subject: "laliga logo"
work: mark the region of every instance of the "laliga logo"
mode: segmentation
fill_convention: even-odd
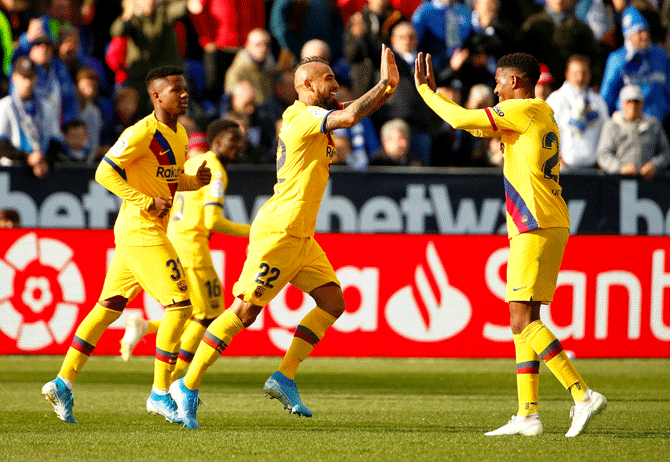
[[[63,343],[69,336],[75,326],[79,309],[78,304],[85,302],[85,288],[80,271],[72,260],[73,252],[68,246],[57,240],[49,238],[37,238],[36,233],[29,233],[16,240],[0,261],[0,332],[15,341],[18,348],[25,351],[32,351],[44,348],[54,343]]]
[[[468,299],[461,291],[449,285],[447,275],[433,242],[429,242],[426,249],[426,256],[429,268],[437,284],[440,296],[436,298],[430,285],[423,266],[419,265],[415,270],[415,282],[420,296],[428,312],[428,324],[424,321],[410,285],[405,286],[390,297],[386,306],[386,318],[389,325],[394,331],[407,338],[419,341],[439,341],[452,337],[461,331],[469,322],[472,310]]]

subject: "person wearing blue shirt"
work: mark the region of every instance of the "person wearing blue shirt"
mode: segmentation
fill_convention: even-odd
[[[450,58],[457,49],[463,48],[466,40],[473,31],[472,18],[472,9],[454,0],[434,0],[420,4],[412,16],[411,22],[416,31],[419,49],[432,55],[434,70],[438,74],[449,65]]]
[[[643,112],[656,118],[663,122],[670,111],[670,60],[665,50],[651,42],[650,29],[649,24],[638,10],[632,7],[627,7],[622,14],[622,25],[625,41],[624,46],[611,53],[608,57],[602,82],[600,92],[607,103],[610,114],[621,107],[619,96],[621,90],[625,85],[634,84],[640,87],[644,96]]]

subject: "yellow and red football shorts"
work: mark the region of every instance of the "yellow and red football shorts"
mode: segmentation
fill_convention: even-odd
[[[100,300],[105,300],[114,296],[120,295],[130,300],[136,296],[139,291],[140,287],[163,306],[167,306],[189,299],[190,295],[185,273],[174,248],[168,240],[164,245],[148,246],[131,246],[117,245],[105,278]]]
[[[190,293],[193,310],[192,317],[199,320],[210,319],[217,317],[225,310],[223,292],[220,280],[218,275],[213,267],[192,268],[186,267],[185,270]]]
[[[545,303],[551,302],[555,291],[560,267],[569,234],[568,228],[539,228],[513,236],[510,240],[510,250],[507,268],[506,302],[515,301],[539,301]]]
[[[247,258],[239,278],[233,289],[235,297],[242,296],[245,301],[258,306],[266,306],[282,289],[289,282],[302,291],[308,293],[321,286],[331,282],[340,285],[333,268],[325,253],[313,237],[295,237],[265,226],[260,226],[256,223],[251,229]]]

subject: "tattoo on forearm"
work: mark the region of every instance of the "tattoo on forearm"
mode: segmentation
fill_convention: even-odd
[[[358,121],[378,110],[391,96],[386,90],[388,85],[387,80],[383,79],[369,91],[357,99],[348,103],[345,111],[356,115]],[[335,117],[329,117],[326,122],[325,131],[331,131],[337,128],[341,128],[340,124]]]

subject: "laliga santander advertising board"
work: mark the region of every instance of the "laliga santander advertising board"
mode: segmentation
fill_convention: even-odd
[[[314,356],[451,357],[514,357],[507,305],[504,301],[508,242],[506,236],[324,234],[315,236],[332,263],[343,288],[347,309],[314,351]],[[632,236],[572,236],[568,243],[553,303],[542,308],[542,318],[567,348],[580,357],[670,357],[670,240],[666,237]],[[97,301],[114,248],[112,230],[35,230],[13,229],[0,231],[0,354],[65,354],[78,325]],[[241,356],[284,355],[299,321],[315,305],[312,299],[290,285],[262,311],[255,323],[236,337],[224,354]],[[216,268],[223,282],[226,306],[232,302],[231,288],[239,274],[246,254],[247,239],[215,235],[210,242]],[[130,302],[120,319],[110,326],[99,342],[93,354],[117,355],[126,317],[133,312],[149,319],[161,319],[163,308],[143,292]],[[147,336],[136,348],[134,354],[153,355],[155,335]]]

